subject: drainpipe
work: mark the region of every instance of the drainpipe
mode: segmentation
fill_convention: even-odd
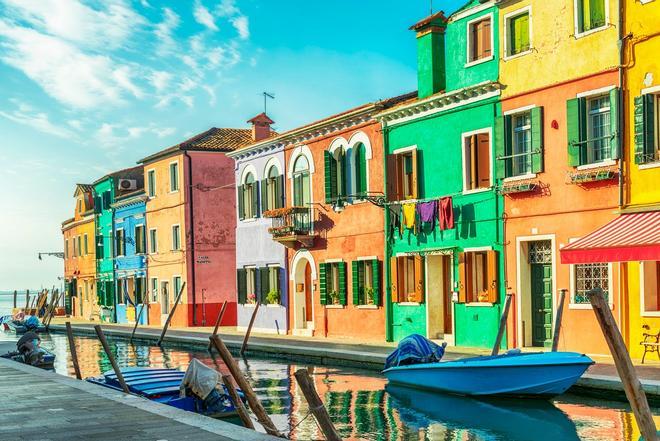
[[[195,234],[194,211],[194,202],[192,182],[192,159],[186,150],[184,150],[184,155],[187,159],[188,177],[188,181],[187,190],[189,199],[190,227],[190,235],[191,239],[190,244],[191,266],[191,273],[192,303],[193,312],[192,316],[193,326],[197,325],[196,300],[196,280],[195,271],[196,267],[195,256]]]
[[[625,5],[623,0],[618,0],[619,9],[618,26],[618,41],[619,61],[618,74],[619,90],[620,106],[618,118],[618,137],[620,153],[618,186],[619,188],[619,209],[625,205],[624,196],[624,192],[623,165],[626,152],[624,147],[625,143],[625,111],[626,105],[625,101],[624,66],[624,54],[625,48],[624,23]]]
[[[383,280],[385,285],[383,290],[384,298],[384,304],[386,319],[386,341],[390,342],[394,340],[393,335],[393,307],[391,299],[391,287],[390,274],[391,268],[389,268],[390,259],[389,250],[389,236],[388,236],[390,220],[389,207],[385,204],[384,211],[384,225],[385,239],[384,243]],[[389,153],[389,128],[383,121],[381,123],[383,134],[383,153],[384,157],[383,184],[383,193],[387,195],[387,161]]]

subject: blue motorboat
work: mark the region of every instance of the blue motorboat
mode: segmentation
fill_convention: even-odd
[[[412,335],[403,340],[397,349],[389,357],[383,374],[391,383],[428,390],[471,396],[522,396],[549,397],[561,394],[571,387],[594,362],[587,355],[571,352],[534,352],[526,353],[519,350],[512,350],[500,355],[471,357],[450,361],[438,361],[444,354],[444,347],[440,347],[418,335]]]
[[[215,418],[223,418],[236,415],[236,408],[225,386],[220,390],[214,387],[209,387],[207,392],[200,396],[196,394],[189,388],[184,386],[184,394],[181,394],[182,384],[187,373],[174,369],[143,368],[134,367],[120,369],[130,392],[134,394],[156,402],[172,406],[177,408]],[[123,391],[114,371],[109,371],[98,377],[87,378],[86,381],[116,390]],[[242,391],[238,390],[239,397],[245,401]]]

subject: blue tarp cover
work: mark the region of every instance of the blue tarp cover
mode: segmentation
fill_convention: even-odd
[[[426,338],[418,334],[413,334],[406,337],[399,342],[397,349],[392,352],[387,358],[385,365],[385,369],[392,367],[415,364],[426,363],[430,363],[440,361],[444,354],[446,343],[441,346]]]

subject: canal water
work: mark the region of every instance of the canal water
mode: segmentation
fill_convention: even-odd
[[[379,373],[359,369],[318,366],[251,357],[247,360],[239,360],[239,364],[278,428],[295,440],[318,440],[323,439],[301,393],[297,388],[293,374],[299,368],[308,367],[315,384],[342,438],[354,440],[411,440],[446,441],[527,440],[544,441],[573,440],[605,440],[638,441],[639,433],[631,411],[625,404],[569,395],[565,395],[550,401],[524,400],[478,400],[432,394],[400,387],[390,387]],[[131,344],[122,339],[108,339],[120,366],[168,367],[184,370],[194,357],[224,373],[229,373],[221,360],[204,351],[176,346],[157,347],[139,342]],[[94,337],[75,337],[83,377],[96,376],[111,368],[100,344]],[[43,346],[57,354],[55,369],[60,374],[74,376],[66,336],[62,334],[43,335]],[[0,332],[0,340],[16,340],[16,335]],[[660,409],[654,409],[655,415],[660,415]]]

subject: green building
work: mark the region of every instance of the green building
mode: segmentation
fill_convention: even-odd
[[[418,52],[418,98],[380,113],[387,156],[386,172],[387,204],[386,214],[387,338],[396,341],[412,333],[418,333],[433,339],[443,339],[451,345],[479,347],[488,347],[493,344],[505,295],[502,246],[503,242],[502,216],[503,200],[496,190],[495,151],[495,121],[500,114],[498,72],[498,11],[492,2],[484,3],[474,0],[447,19],[440,11],[411,27],[417,34]],[[444,206],[443,225],[417,222],[415,228],[398,227],[418,204],[439,203],[442,197]],[[449,224],[452,212],[454,225]]]

